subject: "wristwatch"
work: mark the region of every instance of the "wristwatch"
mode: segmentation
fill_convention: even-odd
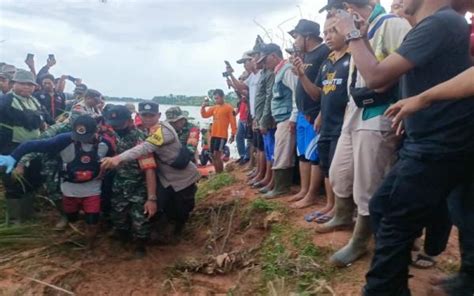
[[[345,40],[347,44],[348,43],[351,41],[361,39],[363,37],[360,31],[360,30],[355,29],[351,31],[345,36]]]

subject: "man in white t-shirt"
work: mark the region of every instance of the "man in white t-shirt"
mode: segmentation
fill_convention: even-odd
[[[258,69],[254,59],[253,60],[254,51],[246,51],[241,59],[236,62],[239,64],[243,64],[246,71],[250,73],[247,79],[243,82],[238,80],[232,75],[233,69],[227,66],[227,73],[230,73],[230,77],[232,81],[232,85],[235,89],[237,91],[247,96],[249,101],[250,116],[249,120],[253,121],[255,117],[255,99],[258,85],[261,75],[261,70]],[[249,185],[256,185],[264,179],[266,170],[266,160],[264,152],[263,138],[258,130],[256,125],[252,125],[254,130],[253,135],[253,146],[256,151],[256,157],[257,167],[253,174],[250,175]]]

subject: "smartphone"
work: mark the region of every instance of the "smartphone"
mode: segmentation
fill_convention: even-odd
[[[67,78],[68,80],[74,83],[76,80],[76,78],[72,77],[74,76],[68,75]]]
[[[337,9],[337,13],[340,14],[350,14],[352,17],[357,28],[358,29],[360,29],[361,23],[363,23],[363,22],[359,14],[355,13],[350,13],[342,9]]]
[[[55,58],[54,54],[49,54],[48,57],[48,59],[52,61],[56,61]]]
[[[26,58],[27,60],[32,59],[34,58],[34,54],[28,53]]]

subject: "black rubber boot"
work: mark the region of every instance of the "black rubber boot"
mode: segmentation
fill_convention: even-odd
[[[146,240],[144,239],[136,239],[135,243],[134,254],[135,258],[140,259],[145,257],[147,252],[146,251]]]

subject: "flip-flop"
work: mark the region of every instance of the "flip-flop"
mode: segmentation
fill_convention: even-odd
[[[437,262],[432,258],[432,257],[421,254],[417,254],[416,258],[415,259],[411,264],[413,267],[420,269],[429,269],[435,266]],[[422,265],[419,263],[423,261],[428,263],[428,265]]]
[[[324,214],[318,211],[313,211],[315,212],[312,212],[304,216],[305,221],[310,222],[311,222],[317,218],[323,216]]]
[[[318,224],[323,224],[330,221],[333,217],[328,215],[323,215],[315,219],[315,222]]]

